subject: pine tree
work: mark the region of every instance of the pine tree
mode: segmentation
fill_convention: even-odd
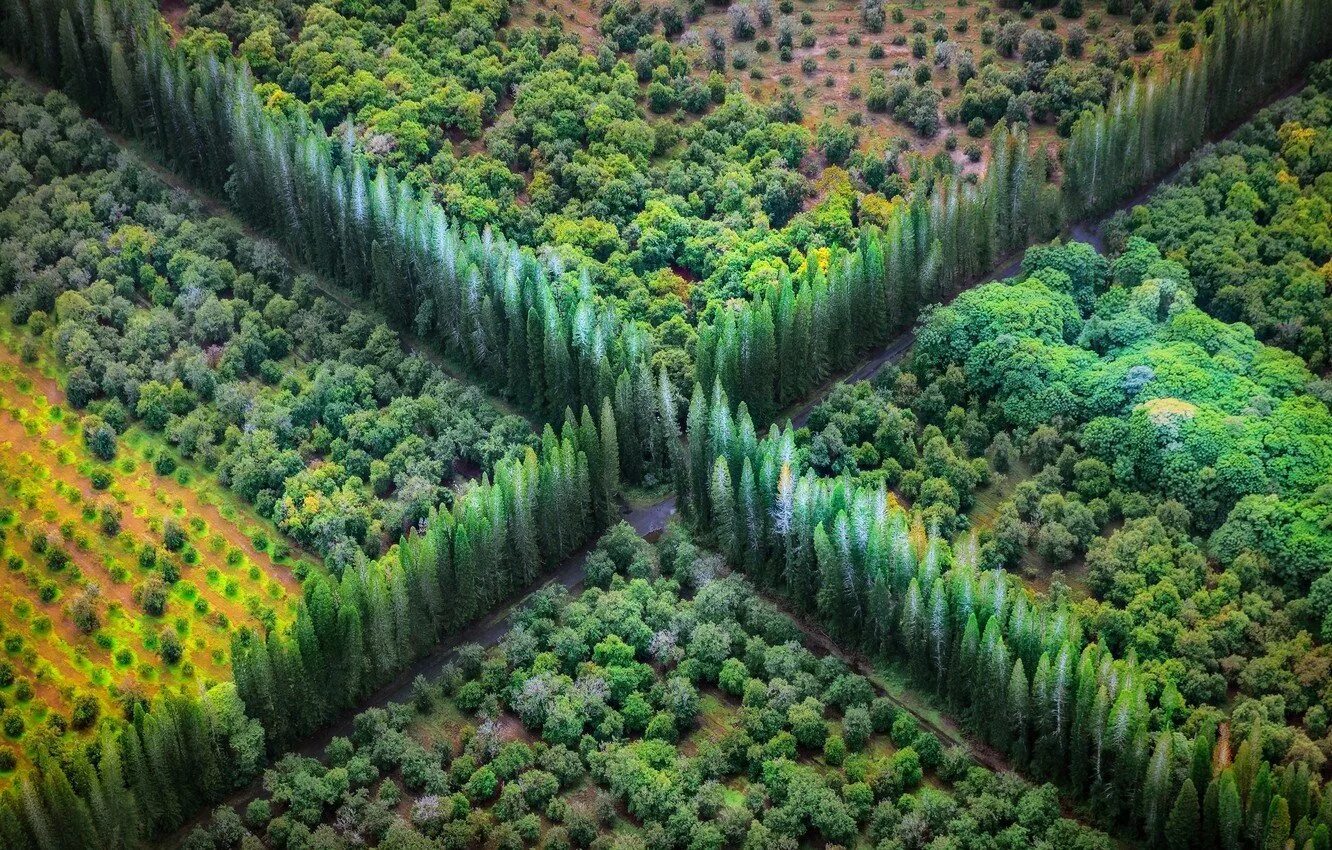
[[[958,651],[955,655],[954,669],[949,678],[954,705],[960,708],[966,703],[971,701],[968,689],[978,676],[978,660],[980,641],[980,631],[976,615],[973,611],[968,614]]]
[[[20,792],[24,783],[13,784],[0,793],[0,846],[16,848],[14,850],[39,850],[39,845],[32,839],[24,822],[23,799]]]
[[[1246,833],[1250,846],[1261,846],[1267,830],[1267,821],[1274,795],[1270,767],[1267,761],[1262,761],[1250,790],[1245,809]],[[1287,821],[1287,833],[1290,825]]]
[[[1164,842],[1168,850],[1194,850],[1199,846],[1200,828],[1199,808],[1197,793],[1192,779],[1186,779],[1181,787],[1164,825]]]
[[[764,557],[764,519],[758,487],[750,457],[744,457],[739,487],[738,519],[744,526],[739,536],[743,541],[743,559],[746,572],[750,574],[756,574]]]
[[[121,748],[114,733],[104,730],[99,739],[101,754],[98,764],[98,776],[106,798],[105,817],[99,827],[104,843],[113,847],[130,845],[137,835],[136,822],[137,818],[136,805],[132,792],[127,786]]]
[[[1240,850],[1244,843],[1243,835],[1244,819],[1239,789],[1232,770],[1228,769],[1220,777],[1217,810],[1217,836],[1223,850]]]
[[[712,531],[720,549],[734,562],[738,553],[739,531],[730,472],[724,458],[718,457],[714,465],[709,499]]]
[[[85,78],[85,62],[68,9],[60,11],[58,28],[59,34],[62,75],[61,83],[77,102],[92,103],[94,93]]]
[[[1076,675],[1077,687],[1069,736],[1069,775],[1075,789],[1084,790],[1089,787],[1093,778],[1091,754],[1095,745],[1095,725],[1093,714],[1098,691],[1098,684],[1093,661],[1093,649],[1089,644],[1080,655]]]
[[[899,630],[909,663],[917,675],[922,675],[927,666],[928,653],[924,603],[918,579],[914,576],[909,582],[902,604]]]
[[[157,803],[158,818],[147,828],[153,834],[172,829],[181,822],[183,815],[180,799],[181,788],[174,780],[170,754],[172,744],[171,740],[174,730],[164,727],[163,720],[157,712],[145,712],[137,719],[147,771],[146,778],[153,790]]]
[[[709,419],[705,394],[700,384],[695,384],[690,401],[686,424],[686,434],[688,446],[687,459],[689,490],[684,499],[683,507],[698,518],[709,515],[707,497],[709,492],[711,467],[714,457],[710,457],[711,438],[708,433]]]
[[[52,759],[38,765],[41,776],[40,793],[42,804],[59,839],[59,846],[73,850],[77,848],[90,848],[98,845],[98,836],[86,804],[75,793],[63,769]]]
[[[950,648],[950,638],[948,626],[948,603],[942,579],[936,578],[931,589],[928,619],[928,638],[931,658],[935,671],[935,689],[942,693]]]
[[[1022,659],[1018,658],[1014,662],[1008,685],[1007,696],[1007,714],[1011,729],[1011,744],[1009,750],[1017,766],[1025,765],[1029,754],[1028,741],[1030,715],[1028,682],[1024,669]]]
[[[1143,820],[1147,835],[1154,841],[1159,841],[1170,806],[1173,790],[1171,786],[1171,737],[1168,733],[1159,735],[1144,778],[1142,791],[1143,809]]]
[[[340,665],[343,671],[341,678],[343,684],[342,705],[347,706],[354,704],[366,690],[368,665],[365,656],[365,645],[361,611],[356,605],[343,603],[338,612],[339,628],[344,653],[341,657]]]
[[[1215,744],[1215,738],[1213,730],[1210,725],[1205,727],[1193,740],[1191,756],[1190,775],[1196,788],[1206,788],[1212,778],[1212,761]]]
[[[62,847],[62,843],[58,843],[57,837],[58,833],[44,805],[37,787],[30,776],[21,781],[20,795],[28,829],[35,839],[36,845],[41,850],[50,850]]]
[[[818,578],[818,589],[815,601],[816,609],[820,617],[836,634],[842,623],[842,577],[839,560],[831,540],[822,523],[814,529],[813,542]]]
[[[642,480],[644,472],[645,448],[638,427],[640,420],[636,415],[637,405],[636,394],[629,371],[621,371],[616,383],[613,408],[618,425],[619,453],[622,474],[626,480],[633,482]]]
[[[749,312],[754,316],[749,329],[752,336],[745,341],[751,349],[750,360],[752,365],[748,381],[752,389],[749,397],[750,407],[760,422],[767,422],[776,411],[775,400],[777,396],[775,386],[777,379],[775,325],[771,308],[766,299]]]
[[[1214,778],[1209,782],[1203,798],[1201,824],[1198,841],[1199,845],[1203,847],[1220,847],[1219,831],[1220,827],[1220,794],[1221,782],[1219,778]]]
[[[1291,817],[1288,802],[1284,797],[1277,796],[1272,799],[1266,818],[1266,832],[1262,842],[1262,850],[1285,850],[1291,834]]]

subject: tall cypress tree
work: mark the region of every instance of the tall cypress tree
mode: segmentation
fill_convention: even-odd
[[[720,548],[734,560],[738,547],[738,526],[730,471],[724,459],[719,456],[714,463],[709,500],[711,523],[713,534]]]
[[[1228,769],[1222,773],[1219,782],[1217,817],[1217,837],[1223,850],[1240,850],[1243,844],[1244,815],[1239,790],[1233,771]]]
[[[1011,744],[1009,750],[1016,764],[1020,767],[1025,765],[1029,756],[1030,694],[1029,686],[1022,659],[1018,658],[1014,662],[1008,684],[1007,697],[1007,709],[1008,719],[1011,726]]]
[[[1166,821],[1164,829],[1164,843],[1168,850],[1194,850],[1199,847],[1200,829],[1199,801],[1193,780],[1190,778],[1185,780],[1178,793]]]
[[[1263,850],[1285,850],[1291,834],[1291,817],[1288,802],[1283,796],[1276,796],[1271,801],[1266,819],[1266,831],[1261,846]]]

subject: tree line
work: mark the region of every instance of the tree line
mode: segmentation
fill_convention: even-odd
[[[350,135],[331,139],[320,124],[300,115],[279,117],[266,110],[245,62],[208,55],[194,60],[173,45],[151,4],[78,3],[73,0],[6,0],[6,47],[112,124],[153,142],[176,168],[230,198],[239,210],[341,286],[378,304],[395,327],[413,330],[522,405],[556,423],[566,405],[596,409],[609,397],[618,423],[626,481],[667,474],[671,449],[661,439],[671,428],[652,363],[652,335],[644,324],[626,321],[594,292],[588,269],[567,269],[554,252],[527,250],[492,230],[458,225],[431,199],[383,167],[369,166]],[[865,226],[854,248],[809,251],[804,272],[786,276],[736,306],[716,301],[702,315],[692,372],[704,388],[719,378],[731,397],[745,400],[760,422],[911,324],[920,308],[945,297],[1013,250],[1056,233],[1064,221],[1099,211],[1158,174],[1206,136],[1234,120],[1310,59],[1328,51],[1330,39],[1318,22],[1329,15],[1328,0],[1288,1],[1263,11],[1227,5],[1222,15],[1207,16],[1212,32],[1198,53],[1182,53],[1172,74],[1136,82],[1108,107],[1080,118],[1064,156],[1062,180],[1045,149],[1001,125],[992,136],[986,175],[978,181],[939,177],[896,206],[882,227]]]
[[[265,765],[265,752],[278,753],[391,678],[441,639],[485,613],[591,538],[614,518],[620,477],[619,438],[609,398],[595,415],[585,406],[576,418],[568,408],[559,432],[547,425],[536,448],[495,464],[493,471],[428,514],[397,547],[375,562],[355,549],[345,569],[309,574],[291,627],[266,634],[239,630],[232,653],[234,679],[196,695],[166,692],[150,704],[133,700],[124,719],[107,718],[91,736],[57,735],[53,724],[24,736],[35,769],[24,771],[0,797],[0,847],[129,847],[170,832],[200,808],[253,778]],[[254,272],[278,285],[286,270],[262,267],[260,246],[212,221],[202,226],[189,205],[165,205],[161,185],[137,168],[106,169],[112,146],[80,119],[63,93],[16,95],[1,82],[11,109],[24,111],[31,128],[12,120],[27,149],[14,164],[7,189],[26,195],[20,209],[39,222],[83,207],[87,185],[100,186],[96,203],[108,210],[132,208],[145,223],[178,217],[194,240],[163,236],[161,276],[150,262],[152,234],[122,213],[120,236],[135,230],[134,239],[112,237],[94,268],[84,267],[103,225],[89,218],[76,229],[55,231],[61,245],[82,245],[78,261],[63,251],[37,253],[15,237],[7,283],[19,287],[8,306],[15,322],[47,326],[34,308],[56,306],[57,319],[70,322],[64,338],[109,330],[116,320],[157,332],[145,336],[164,344],[172,338],[160,326],[131,320],[155,315],[144,299],[119,298],[96,323],[90,303],[75,290],[56,291],[74,280],[100,305],[111,290],[105,277],[116,279],[121,292],[134,293],[134,281],[121,268],[156,281],[146,294],[171,302],[168,282],[205,291],[217,264],[232,256],[246,270],[219,287],[245,305],[262,284],[237,282]],[[292,310],[306,301],[293,283],[290,300],[268,291],[270,307]],[[112,391],[132,383],[124,369],[96,368]],[[383,338],[371,360],[400,360],[398,347]],[[298,368],[277,354],[272,381],[293,377]],[[33,194],[58,196],[50,208],[27,205]],[[72,399],[75,389],[74,367],[64,381]],[[259,335],[271,340],[283,335],[274,327]],[[231,478],[227,484],[249,498],[239,480]],[[146,424],[156,415],[145,407],[139,414]],[[319,503],[327,494],[318,491],[304,501]],[[339,313],[344,330],[358,323]]]
[[[1154,845],[1173,847],[1283,847],[1293,837],[1297,846],[1325,847],[1332,836],[1332,799],[1305,763],[1274,765],[1263,756],[1260,723],[1232,754],[1227,725],[1207,726],[1188,736],[1179,725],[1185,707],[1177,692],[1151,693],[1133,655],[1118,659],[1086,632],[1064,598],[1034,596],[1004,570],[980,570],[974,542],[962,541],[955,550],[896,505],[883,484],[861,487],[844,478],[830,480],[792,474],[793,431],[773,428],[760,440],[744,403],[732,415],[725,392],[716,385],[710,402],[698,401],[690,409],[684,509],[697,526],[710,529],[727,557],[761,584],[783,592],[798,609],[818,617],[842,643],[901,658],[985,739],[1035,776],[1055,781],[1089,803],[1103,822],[1129,823]]]
[[[1332,128],[1321,117],[1332,103],[1332,60],[1312,65],[1303,91],[1262,110],[1225,142],[1203,149],[1184,166],[1173,181],[1131,211],[1118,213],[1106,226],[1107,243],[1118,248],[1135,235],[1155,243],[1162,252],[1179,260],[1188,270],[1201,306],[1216,316],[1250,325],[1261,340],[1295,352],[1317,373],[1324,371],[1332,355],[1332,314],[1326,309],[1326,292],[1319,271],[1332,255],[1321,234],[1326,222],[1319,186],[1332,166],[1328,151]]]
[[[413,331],[521,404],[557,424],[566,405],[597,410],[610,398],[626,455],[624,473],[631,482],[668,468],[662,400],[650,365],[651,339],[643,326],[620,321],[613,309],[596,302],[586,271],[566,270],[555,256],[543,259],[488,229],[457,228],[438,204],[403,182],[382,165],[372,171],[350,137],[332,139],[314,122],[269,115],[244,62],[209,55],[196,61],[172,46],[155,7],[147,3],[85,4],[60,0],[7,1],[6,49],[114,126],[154,144],[174,168],[213,191],[224,193],[250,222],[273,234],[302,261],[381,309],[394,327]]]
[[[710,388],[717,380],[732,399],[745,402],[758,422],[768,422],[777,410],[805,397],[833,373],[850,367],[864,351],[883,346],[912,325],[921,308],[946,298],[969,280],[981,276],[1011,251],[1054,236],[1060,229],[1058,189],[1050,180],[1051,164],[1044,146],[1033,146],[1023,130],[1010,130],[1002,122],[990,136],[990,164],[978,185],[962,179],[940,178],[930,192],[918,192],[895,208],[883,227],[863,227],[853,248],[834,247],[823,255],[812,251],[800,273],[792,277],[783,270],[777,285],[757,292],[753,301],[718,304],[699,328],[695,372],[699,385]]]
[[[617,512],[612,498],[617,490],[618,461],[613,426],[600,432],[585,409],[581,423],[569,417],[559,437],[547,426],[539,453],[529,449],[522,460],[498,464],[492,482],[484,477],[447,509],[441,507],[377,563],[345,571],[340,579],[322,574],[309,577],[290,633],[238,634],[233,642],[233,668],[237,689],[249,712],[264,726],[270,753],[276,756],[354,705],[440,641],[480,617],[594,537]]]
[[[61,759],[45,753],[26,778],[6,790],[0,802],[0,844],[7,848],[50,850],[84,850],[91,847],[138,847],[141,840],[175,829],[196,811],[256,775],[262,766],[263,734],[256,721],[247,716],[232,684],[217,685],[198,698],[163,692],[148,709],[141,707],[119,733],[106,730],[87,748],[74,748]]]
[[[865,226],[854,249],[833,248],[825,269],[807,261],[804,275],[759,292],[751,302],[718,305],[700,326],[695,375],[704,388],[719,380],[731,399],[746,402],[757,422],[767,422],[775,411],[803,398],[832,373],[849,368],[865,350],[881,347],[912,324],[923,307],[942,300],[1014,251],[1056,235],[1064,223],[1100,214],[1160,176],[1208,138],[1250,113],[1283,82],[1332,49],[1332,2],[1285,0],[1266,9],[1227,3],[1206,19],[1210,35],[1197,51],[1181,52],[1165,75],[1136,78],[1106,106],[1084,112],[1061,156],[1062,174],[1057,176],[1044,148],[1030,143],[1025,133],[999,124],[991,135],[987,170],[978,183],[941,177],[897,207],[883,227]]]
[[[1197,54],[1180,53],[1172,73],[1161,80],[1151,77],[1137,79],[1114,95],[1107,105],[1086,111],[1075,123],[1064,157],[1066,172],[1063,183],[1067,215],[1072,220],[1105,212],[1127,197],[1166,173],[1206,140],[1251,114],[1283,83],[1302,71],[1308,63],[1327,56],[1332,49],[1332,3],[1327,0],[1280,0],[1267,7],[1242,8],[1238,3],[1227,3],[1206,19],[1209,38],[1203,40]]]

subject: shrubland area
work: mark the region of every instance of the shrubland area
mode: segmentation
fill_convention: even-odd
[[[1014,847],[1331,848],[1332,494],[1327,288],[1332,275],[1332,66],[1328,0],[1159,4],[704,4],[168,3],[5,0],[0,22],[6,54],[64,93],[0,75],[1,526],[6,568],[0,579],[0,846],[46,850],[181,843],[195,848],[485,847]],[[405,670],[559,566],[566,582],[527,597],[491,649],[468,644],[397,705]],[[1101,226],[1106,248],[1047,239],[1108,211],[1259,107],[1301,70],[1305,86],[1190,160],[1166,187]],[[683,516],[653,547],[616,520],[623,501],[674,490]],[[822,385],[913,327],[913,348],[867,383]],[[372,701],[318,757],[309,736]],[[809,400],[806,426],[782,428],[783,411]],[[967,289],[1013,256],[1016,276]],[[889,667],[849,666],[832,645]]]
[[[282,628],[290,624],[299,587],[294,575],[308,568],[269,524],[185,465],[167,477],[152,470],[176,464],[167,448],[139,431],[121,437],[94,413],[82,418],[65,404],[52,379],[11,345],[18,340],[9,334],[0,348],[0,369],[4,382],[3,458],[0,477],[5,496],[0,512],[4,543],[4,660],[0,662],[1,725],[7,739],[41,746],[46,736],[94,729],[103,715],[131,714],[162,690],[214,685],[229,680],[231,633]],[[13,770],[22,752],[6,746],[0,753],[6,773]]]

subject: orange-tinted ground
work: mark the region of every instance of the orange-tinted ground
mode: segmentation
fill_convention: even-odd
[[[68,722],[78,697],[92,695],[105,715],[119,715],[132,696],[150,697],[162,688],[196,690],[230,678],[230,639],[236,630],[290,621],[300,585],[292,570],[297,555],[271,525],[199,469],[183,463],[172,476],[156,475],[151,460],[167,448],[161,439],[133,429],[120,437],[116,457],[108,463],[97,460],[83,443],[80,414],[68,405],[43,347],[37,363],[25,363],[18,354],[26,330],[0,327],[0,535],[0,683],[0,701],[24,721],[23,735],[4,734],[1,745],[20,750],[23,738],[57,713]],[[140,598],[142,589],[170,563],[180,578],[166,587],[167,600],[161,616],[147,614]],[[86,634],[76,625],[72,604],[96,585],[97,628]],[[167,664],[159,654],[160,634],[170,627],[178,634],[183,652],[179,663]],[[187,543],[177,552],[166,551],[163,529],[169,520],[183,529]],[[118,510],[121,528],[113,536],[101,525],[103,507]],[[155,550],[156,563],[150,566],[139,557],[145,549]]]

